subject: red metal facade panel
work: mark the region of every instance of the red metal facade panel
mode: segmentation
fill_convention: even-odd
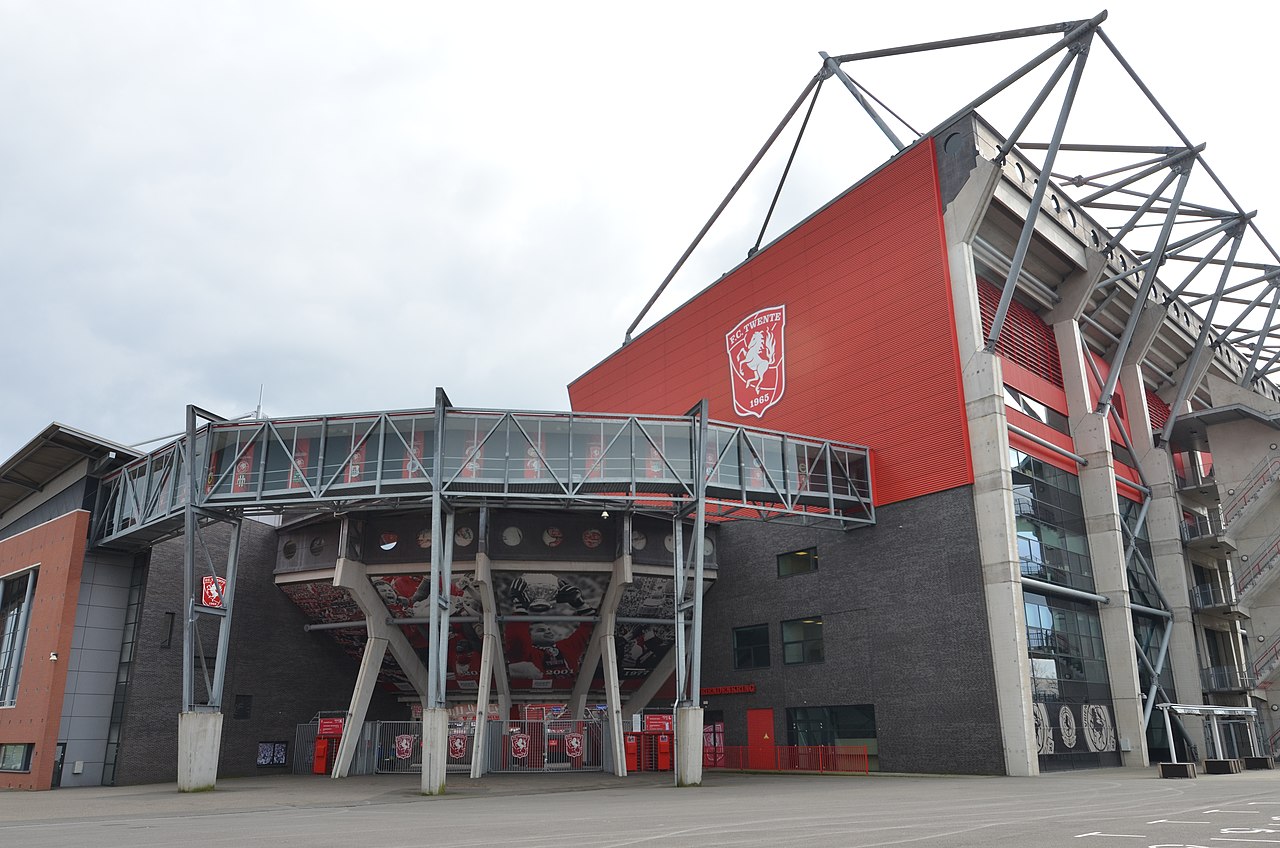
[[[840,197],[775,244],[697,296],[572,383],[569,388],[572,408],[579,411],[683,413],[706,396],[713,418],[871,446],[877,502],[881,505],[973,482],[933,146],[925,140]],[[786,320],[782,345],[786,372],[784,396],[759,419],[735,413],[725,335],[748,315],[773,306],[786,306]]]

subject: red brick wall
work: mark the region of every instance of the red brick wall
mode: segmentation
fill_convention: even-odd
[[[0,709],[0,743],[35,743],[30,773],[0,772],[0,787],[26,789],[50,789],[73,634],[90,514],[79,509],[0,542],[0,578],[38,564],[39,568],[27,639],[25,657],[15,707]],[[58,662],[49,661],[52,652],[58,653]]]
[[[572,408],[579,411],[681,414],[706,396],[714,419],[870,446],[877,503],[885,504],[973,482],[933,141],[924,140],[818,212],[779,241],[707,289],[572,383],[569,388]],[[737,414],[733,406],[725,336],[745,315],[785,304],[785,394],[761,419]]]

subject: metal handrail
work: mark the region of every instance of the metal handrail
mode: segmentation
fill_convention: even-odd
[[[1206,515],[1195,514],[1189,521],[1185,516],[1182,523],[1182,533],[1184,541],[1192,541],[1198,539],[1219,537],[1223,536],[1224,526],[1220,509],[1210,509]]]
[[[185,438],[166,445],[103,478],[93,537],[95,543],[116,542],[145,528],[174,523],[191,498],[193,506],[252,514],[309,506],[324,508],[387,508],[428,501],[438,494],[458,503],[479,499],[490,505],[635,506],[680,511],[704,496],[711,520],[770,517],[810,523],[829,521],[844,526],[875,523],[867,447],[720,422],[701,424],[698,415],[671,416],[455,409],[445,406],[439,421],[435,409],[208,423],[196,432],[196,492],[188,493]]]
[[[1191,601],[1193,609],[1197,610],[1234,605],[1239,601],[1232,587],[1225,588],[1214,584],[1200,584],[1191,589]]]
[[[1268,672],[1280,661],[1280,634],[1276,634],[1269,645],[1259,655],[1255,657],[1251,665],[1251,671],[1255,680],[1263,680],[1268,676]]]
[[[1280,456],[1265,456],[1246,476],[1240,485],[1240,490],[1234,494],[1224,507],[1223,513],[1225,525],[1228,525],[1241,515],[1249,503],[1268,485],[1280,477]]]
[[[1244,672],[1232,666],[1215,666],[1201,669],[1201,680],[1203,689],[1208,692],[1218,692],[1248,690],[1254,688],[1256,681],[1252,675]]]
[[[1237,574],[1235,583],[1238,593],[1242,595],[1255,583],[1262,574],[1280,560],[1280,529],[1276,530],[1260,547],[1256,552],[1249,557],[1250,564],[1246,569]]]

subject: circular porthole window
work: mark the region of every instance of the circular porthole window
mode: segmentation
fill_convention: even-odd
[[[285,559],[292,559],[296,556],[297,550],[297,542],[290,540],[285,542],[282,548],[282,553]]]
[[[314,537],[309,544],[309,550],[312,555],[319,556],[324,551],[325,545],[325,540],[321,537]]]

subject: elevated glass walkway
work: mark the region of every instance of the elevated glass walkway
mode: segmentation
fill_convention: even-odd
[[[875,523],[868,451],[865,447],[706,420],[699,407],[683,417],[455,409],[444,405],[435,409],[233,421],[212,420],[102,479],[91,534],[95,545],[135,550],[181,532],[184,512],[193,491],[195,508],[240,515],[279,513],[286,510],[363,511],[427,506],[437,494],[453,506],[510,506],[636,510],[665,514],[691,514],[702,497],[708,520],[751,519],[845,527]]]

